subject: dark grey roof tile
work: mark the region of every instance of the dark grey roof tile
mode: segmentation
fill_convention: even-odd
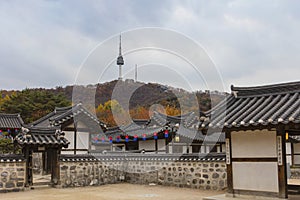
[[[0,129],[20,129],[24,124],[24,123],[20,115],[21,114],[10,114],[0,113]]]

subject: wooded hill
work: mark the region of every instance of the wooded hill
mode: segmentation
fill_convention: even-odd
[[[26,89],[22,91],[10,91],[2,90],[0,98],[0,111],[8,113],[21,113],[26,124],[37,119],[54,109],[55,106],[69,106],[73,100],[80,101],[85,105],[92,105],[88,102],[92,102],[94,106],[89,106],[88,109],[95,111],[99,119],[113,126],[115,123],[111,114],[111,110],[119,108],[118,112],[124,112],[129,110],[131,117],[139,119],[149,118],[149,109],[163,111],[170,115],[179,115],[181,110],[184,113],[192,111],[205,111],[209,110],[211,106],[211,102],[217,103],[224,98],[224,94],[217,92],[210,93],[207,91],[188,92],[182,89],[174,88],[155,83],[150,83],[134,82],[133,80],[119,81],[116,80],[108,82],[94,85],[57,87],[53,89],[36,88],[34,89]],[[127,106],[127,101],[130,104]]]

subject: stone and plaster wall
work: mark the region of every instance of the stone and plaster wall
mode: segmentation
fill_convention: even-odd
[[[115,156],[112,158],[108,156],[104,157],[90,158],[77,156],[77,158],[65,158],[61,159],[60,170],[61,176],[61,186],[65,187],[84,186],[99,185],[111,183],[126,182],[134,184],[155,184],[169,186],[184,187],[197,188],[209,190],[222,190],[226,188],[227,184],[226,165],[223,158],[191,159],[183,159],[167,158],[162,155],[158,156],[134,157],[119,157]]]
[[[224,162],[191,162],[181,161],[175,162],[163,161],[159,162],[145,161],[137,161],[133,162],[128,162],[128,173],[126,173],[126,182],[137,184],[148,184],[153,183],[161,185],[169,186],[184,187],[197,188],[209,190],[222,190],[226,188],[227,179],[226,170],[226,166]]]
[[[291,168],[291,178],[294,179],[300,179],[300,168],[298,167],[293,167],[295,168]]]
[[[60,169],[61,186],[64,187],[88,186],[118,183],[119,182],[124,181],[124,170],[122,170],[122,162],[109,163],[109,166],[101,162],[97,161],[82,161],[78,160],[78,161],[61,162]]]
[[[24,159],[18,156],[12,155],[14,156],[7,156],[1,155],[0,158],[0,192],[19,191],[24,190],[26,164]]]

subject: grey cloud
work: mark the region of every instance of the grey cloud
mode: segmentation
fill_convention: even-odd
[[[37,86],[52,87],[74,83],[77,71],[83,61],[95,46],[112,35],[132,28],[154,26],[173,29],[182,33],[194,39],[203,46],[217,65],[224,80],[225,87],[232,83],[245,85],[262,84],[297,80],[300,73],[298,53],[300,49],[300,29],[299,2],[283,1],[218,1],[156,1],[136,0],[132,1],[102,0],[78,1],[0,1],[0,8],[0,69],[5,76],[0,88],[6,89],[15,88],[19,89]],[[111,66],[110,72],[113,72],[103,80],[116,79],[116,66]],[[149,73],[147,80],[151,80],[164,83],[159,77]],[[125,64],[134,65],[134,60],[125,58]],[[117,47],[108,56],[113,57],[117,52]],[[194,85],[197,89],[197,80],[191,79]],[[15,77],[17,81],[11,81],[8,77]],[[101,68],[102,63],[92,63]],[[186,71],[185,76],[189,76],[190,71]],[[136,58],[137,61],[142,62],[142,58]],[[176,80],[173,85],[177,85]]]

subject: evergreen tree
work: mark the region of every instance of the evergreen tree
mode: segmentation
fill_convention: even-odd
[[[50,112],[56,107],[63,107],[72,105],[66,98],[63,94],[59,93],[60,94],[55,94],[49,91],[42,89],[36,89],[34,90],[26,89],[22,91],[14,93],[8,98],[1,103],[0,108],[1,112],[8,113],[20,113],[25,123],[29,123],[40,118]]]

